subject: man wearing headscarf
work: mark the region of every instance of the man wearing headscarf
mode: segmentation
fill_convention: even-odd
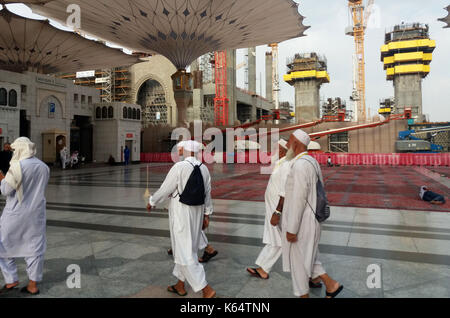
[[[289,171],[289,162],[285,157],[287,150],[287,143],[284,139],[280,139],[278,143],[279,147],[278,151],[278,160],[275,164],[265,192],[265,220],[263,240],[265,246],[260,253],[255,263],[260,267],[256,268],[247,268],[247,270],[252,276],[264,279],[269,279],[269,273],[274,265],[281,255],[281,230],[279,222],[283,208],[286,178]],[[273,161],[276,157],[275,155],[272,158]]]
[[[321,281],[325,284],[327,298],[335,298],[344,287],[327,275],[318,258],[319,254],[318,248],[321,232],[321,225],[315,217],[315,212],[317,197],[316,186],[318,179],[323,183],[323,179],[319,164],[314,158],[308,155],[307,148],[310,142],[310,136],[302,130],[296,130],[290,137],[288,144],[287,160],[291,160],[291,168],[286,181],[286,193],[282,221],[282,242],[283,268],[284,272],[291,272],[294,295],[304,298],[309,298],[309,282],[311,277],[314,284]]]
[[[213,209],[211,197],[211,180],[208,168],[199,161],[196,157],[200,149],[199,143],[190,140],[183,143],[184,155],[184,160],[175,164],[169,172],[159,190],[150,197],[147,209],[150,212],[152,208],[163,203],[165,201],[170,198],[169,209],[169,217],[171,241],[172,245],[175,265],[173,274],[178,280],[177,284],[168,287],[168,291],[183,296],[187,295],[185,288],[185,281],[187,281],[195,292],[203,291],[203,298],[210,298],[215,297],[216,293],[207,282],[205,272],[203,267],[199,262],[197,253],[200,245],[201,235],[201,231],[209,225],[209,215],[212,214]],[[195,166],[199,166],[203,181],[205,194],[204,199],[204,204],[195,206],[184,204],[177,198],[182,194],[191,175]]]
[[[46,204],[45,193],[49,178],[49,168],[41,161],[35,157],[36,151],[35,144],[25,137],[20,137],[11,146],[14,152],[7,175],[1,180],[1,194],[7,197],[6,204],[0,219],[0,265],[6,284],[0,291],[0,294],[9,292],[19,285],[15,258],[25,258],[29,280],[28,285],[22,288],[21,292],[34,295],[40,293],[36,284],[42,280],[44,255],[46,248]]]

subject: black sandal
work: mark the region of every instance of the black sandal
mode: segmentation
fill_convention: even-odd
[[[332,298],[334,298],[343,290],[344,286],[342,285],[340,285],[336,291],[331,293],[327,292],[326,291],[326,296]]]
[[[182,294],[174,287],[177,285],[171,285],[173,286],[169,286],[167,289],[169,292],[174,293],[178,295],[183,297],[187,295],[187,292],[186,292],[183,294]]]
[[[310,279],[309,282],[309,287],[312,288],[322,288],[322,283],[320,282],[316,283],[312,281],[314,280]]]
[[[5,294],[12,291],[18,287],[18,285],[17,285],[13,287],[7,288],[7,285],[4,285],[0,290],[0,295],[3,294]]]
[[[209,253],[205,251],[204,252],[202,258],[198,261],[201,263],[207,263],[211,258],[215,257],[218,253],[218,251],[214,251],[213,253]]]
[[[41,292],[38,290],[37,292],[33,293],[28,290],[27,286],[23,287],[20,291],[22,293],[28,294],[31,295],[37,295]]]
[[[173,255],[173,251],[171,248],[167,250],[168,255]]]
[[[248,273],[254,277],[255,277],[265,280],[269,279],[269,275],[268,273],[266,278],[261,276],[261,275],[257,270],[256,268],[248,268],[246,269]],[[250,269],[254,271],[255,272],[250,271]]]

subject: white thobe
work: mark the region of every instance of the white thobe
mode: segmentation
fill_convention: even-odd
[[[22,203],[19,203],[16,191],[3,179],[0,186],[2,195],[7,196],[6,203],[0,221],[0,266],[4,274],[5,278],[11,279],[17,276],[14,259],[17,258],[25,258],[28,264],[27,271],[31,280],[38,281],[42,280],[42,266],[43,258],[46,248],[46,204],[45,193],[49,178],[49,168],[41,161],[35,157],[21,161],[23,197]]]
[[[281,255],[281,248],[282,244],[281,233],[281,224],[278,226],[272,226],[270,222],[273,214],[277,208],[280,198],[285,196],[285,187],[287,176],[289,172],[290,166],[289,162],[284,157],[276,163],[268,183],[265,194],[265,219],[263,239],[263,243],[266,245],[259,255],[255,263],[263,269],[266,273],[270,272],[273,266]]]
[[[282,228],[283,256],[283,270],[292,274],[293,288],[295,296],[301,296],[309,293],[309,278],[315,278],[326,273],[318,259],[318,245],[320,240],[321,230],[321,225],[316,219],[313,209],[316,207],[316,185],[318,175],[323,184],[322,174],[318,163],[314,158],[304,153],[292,160],[292,165],[286,181],[286,193],[283,211]],[[297,242],[293,243],[288,242],[286,238],[286,232],[297,235]],[[311,163],[307,162],[308,159]]]
[[[211,180],[209,172],[205,165],[201,165],[200,169],[203,177],[205,189],[205,204],[200,206],[189,206],[180,202],[177,195],[182,193],[185,186],[193,170],[192,164],[197,165],[201,164],[198,160],[192,157],[188,157],[184,161],[176,163],[169,172],[159,190],[150,197],[149,202],[151,206],[156,206],[164,202],[166,199],[171,198],[169,205],[169,223],[175,266],[173,273],[179,280],[183,281],[187,280],[195,292],[201,291],[207,284],[203,267],[198,261],[198,249],[200,245],[203,220],[204,215],[210,215],[213,210],[211,195]]]

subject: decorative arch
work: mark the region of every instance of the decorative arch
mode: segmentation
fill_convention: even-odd
[[[105,105],[102,109],[102,119],[104,119],[108,118],[108,110],[106,106]]]
[[[44,98],[39,106],[39,111],[38,115],[42,117],[42,114],[46,114],[49,118],[55,118],[60,119],[64,118],[62,102],[55,96],[53,95],[48,95],[48,96]],[[55,106],[54,110],[54,114],[50,113],[50,106],[51,102]]]
[[[127,107],[123,107],[123,119],[127,119],[128,118],[128,114]]]

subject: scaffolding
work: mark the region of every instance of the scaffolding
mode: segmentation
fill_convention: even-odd
[[[216,94],[214,100],[215,122],[216,126],[226,126],[228,123],[228,103],[229,101],[227,95],[227,66],[226,51],[215,52],[215,86]]]
[[[203,75],[203,84],[213,83],[215,82],[214,71],[214,53],[207,53],[199,58],[200,62],[199,63],[199,70],[202,71]]]
[[[292,72],[316,70],[317,71],[327,71],[327,61],[326,57],[317,54],[313,52],[314,53],[310,53],[296,54],[292,58],[288,58],[287,61],[288,73]]]
[[[100,97],[102,102],[130,102],[131,79],[130,76],[129,69],[123,67],[121,68],[116,68],[97,70],[94,71],[93,76],[81,77],[77,77],[76,73],[61,74],[57,77],[64,79],[72,80],[75,85],[92,87],[100,90]]]
[[[142,112],[143,126],[148,127],[149,125],[166,124],[168,123],[168,108],[166,102],[166,97],[164,89],[157,81],[153,80],[149,80],[144,83],[139,91],[138,96],[138,103],[142,108]]]

